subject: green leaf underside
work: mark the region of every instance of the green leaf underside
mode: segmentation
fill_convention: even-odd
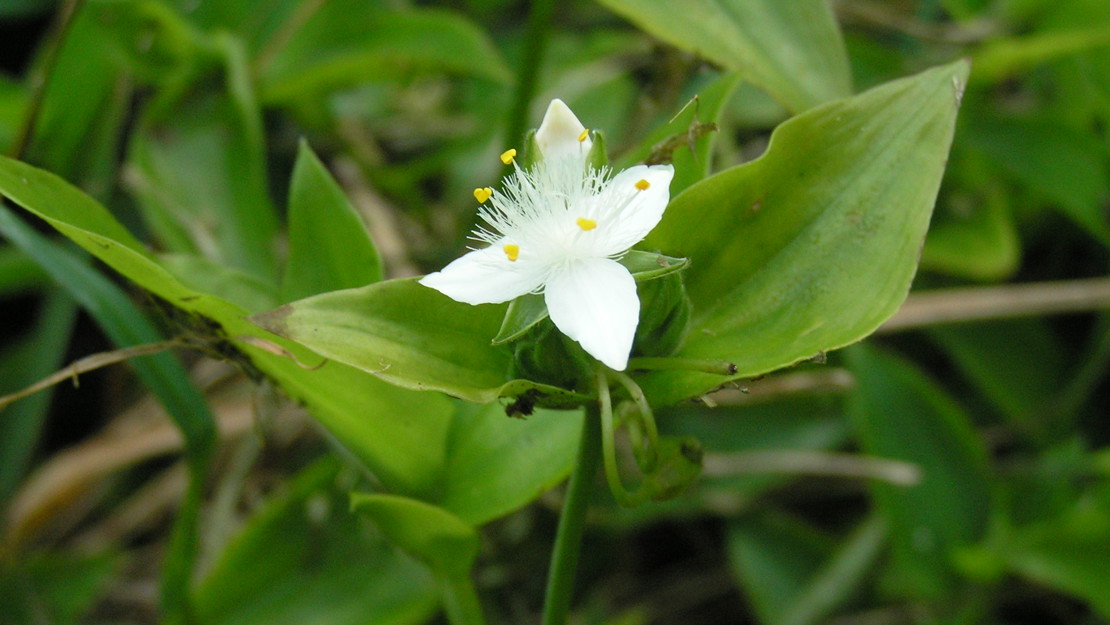
[[[245,320],[246,312],[226,300],[185,287],[167,271],[99,203],[52,174],[0,156],[0,193],[47,221],[61,233],[140,286],[195,317],[187,320],[208,327],[212,321],[219,325],[219,332],[250,358],[252,365],[278,382],[291,397],[305,403],[317,418],[391,487],[406,492],[418,492],[429,487],[442,467],[444,443],[453,408],[447,399],[430,395],[416,395],[389,385],[339,362],[330,362],[319,369],[308,372],[289,359],[251,345],[233,340],[244,335],[272,342],[309,364],[316,364],[321,358],[302,346],[277,338]]]
[[[691,331],[676,357],[728,361],[737,365],[737,378],[758,375],[861,340],[895,312],[906,296],[937,193],[968,68],[962,61],[875,88],[858,96],[824,105],[791,119],[776,130],[764,157],[721,173],[689,188],[673,200],[660,224],[644,242],[648,246],[694,259],[684,277],[694,307]],[[645,375],[642,385],[657,404],[669,404],[710,390],[728,380],[719,376],[682,372],[653,372]]]
[[[913,463],[921,469],[921,483],[907,488],[877,482],[872,486],[875,499],[889,525],[895,563],[919,593],[938,596],[959,584],[949,563],[954,550],[983,538],[989,518],[991,499],[986,453],[966,413],[941,389],[908,362],[861,344],[848,351],[852,371],[859,383],[848,410],[865,454]]]
[[[602,4],[619,13],[644,30],[668,43],[701,56],[727,69],[738,71],[748,80],[766,90],[793,111],[799,112],[821,103],[851,94],[851,80],[847,56],[842,38],[829,5],[825,0],[696,0],[681,2],[666,0],[602,0]]]
[[[578,404],[582,396],[566,390],[509,377],[513,362],[513,350],[507,345],[490,345],[490,339],[498,334],[507,305],[472,305],[456,302],[411,278],[381,282],[360,288],[328,293],[305,299],[253,317],[252,321],[272,332],[302,344],[322,355],[361,369],[400,386],[420,390],[438,390],[469,401],[484,403],[503,397],[514,397],[531,390],[539,392],[538,405],[550,407],[570,407]]]
[[[392,542],[410,555],[422,561],[434,571],[449,575],[467,575],[478,553],[479,536],[475,528],[443,508],[424,502],[394,495],[359,493],[352,493],[350,499],[351,510],[370,518]]]
[[[530,329],[548,317],[546,305],[542,295],[538,294],[527,294],[510,301],[500,329],[491,342],[496,345],[510,342],[521,337]],[[618,260],[628,269],[637,282],[656,279],[683,269],[688,265],[688,260],[683,258],[674,258],[655,253],[636,250],[631,250]]]

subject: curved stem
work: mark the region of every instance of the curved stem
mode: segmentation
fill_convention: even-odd
[[[588,498],[600,458],[601,438],[600,406],[591,405],[586,408],[576,464],[569,481],[557,532],[550,568],[543,612],[543,625],[564,625],[567,620],[588,505]]]
[[[640,414],[640,420],[647,432],[648,442],[646,461],[642,469],[646,473],[650,473],[655,469],[658,459],[658,432],[653,411],[641,387],[627,374],[617,371],[612,371],[609,375],[623,386],[638,409]]]
[[[614,497],[619,504],[625,507],[634,507],[642,503],[641,499],[626,490],[621,480],[616,460],[615,439],[611,399],[608,387],[608,378],[604,371],[599,369],[597,374],[603,456],[603,464],[607,482]]]

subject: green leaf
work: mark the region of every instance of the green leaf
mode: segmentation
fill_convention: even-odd
[[[289,228],[289,253],[282,286],[281,302],[288,302],[324,292],[366,285],[382,280],[381,260],[364,224],[342,190],[306,143],[302,141],[299,148],[291,185],[288,214]]]
[[[452,426],[441,493],[435,500],[439,505],[475,525],[480,525],[502,516],[527,504],[568,476],[573,465],[583,418],[580,411],[555,411],[538,409],[526,420],[508,418],[499,403],[480,407],[460,406]]]
[[[7,297],[33,292],[46,286],[48,280],[46,275],[42,270],[32,259],[15,247],[5,245],[0,248],[0,296]]]
[[[222,298],[249,312],[257,312],[269,309],[279,304],[277,293],[273,285],[265,282],[254,276],[203,257],[187,254],[167,254],[159,257],[162,266],[181,282],[185,287]]]
[[[991,112],[970,119],[966,129],[966,143],[990,159],[1015,181],[1038,197],[1059,208],[1068,217],[1105,245],[1110,246],[1110,223],[1103,209],[1104,203],[1110,196],[1110,167],[1107,163],[1105,145],[1098,138],[1087,133],[1069,129],[1049,119],[1003,117]]]
[[[679,3],[662,0],[601,0],[602,4],[619,13],[644,30],[668,43],[707,59],[729,70],[740,72],[743,77],[768,91],[786,106],[797,113],[824,102],[850,95],[852,90],[848,62],[842,38],[829,4],[824,0],[797,0],[787,3],[776,0],[696,0]]]
[[[874,483],[873,496],[890,528],[895,561],[916,593],[937,597],[958,585],[949,562],[954,550],[981,539],[986,529],[991,503],[985,452],[965,413],[939,388],[909,363],[861,344],[848,352],[850,364],[859,384],[849,411],[864,453],[914,463],[921,468],[923,480],[912,488]]]
[[[693,306],[691,330],[675,357],[733,362],[739,377],[752,377],[852,343],[869,334],[898,309],[908,292],[944,168],[968,65],[959,62],[878,87],[859,96],[822,106],[787,121],[774,132],[768,151],[756,161],[723,172],[692,186],[672,201],[661,222],[644,243],[652,248],[691,258],[685,281]],[[657,372],[645,375],[642,385],[657,404],[673,403],[721,385],[726,379],[705,373]]]
[[[293,101],[371,81],[402,78],[416,72],[446,72],[501,82],[509,82],[511,73],[485,32],[463,17],[444,10],[416,9],[393,11],[369,9],[364,2],[348,1],[331,1],[318,10],[280,50],[264,69],[261,78],[263,99],[268,102]]]
[[[478,535],[474,527],[442,508],[423,502],[393,495],[360,493],[351,493],[351,510],[370,518],[391,541],[435,571],[447,573],[451,575],[468,574],[478,553]]]
[[[939,207],[931,226],[921,256],[921,269],[977,280],[998,280],[1010,277],[1017,269],[1021,259],[1020,241],[1008,201],[1008,195],[988,183],[982,186],[989,187],[984,194],[960,193],[949,194],[943,208]]]
[[[508,345],[491,345],[490,341],[497,335],[506,309],[505,305],[470,305],[457,302],[413,279],[382,281],[363,288],[332,292],[308,298],[253,317],[252,321],[274,333],[297,342],[324,356],[355,367],[403,387],[421,390],[437,390],[477,403],[486,403],[501,397],[515,397],[530,391],[537,393],[538,405],[556,407],[577,405],[583,398],[574,392],[510,377],[513,364],[513,351]]]
[[[250,274],[269,283],[277,284],[276,255],[277,218],[268,194],[265,151],[260,110],[254,98],[245,54],[238,42],[225,35],[213,41],[224,65],[216,76],[178,74],[146,109],[139,130],[132,139],[126,180],[137,197],[147,224],[170,251],[198,254]],[[219,80],[214,86],[205,79]]]
[[[988,40],[972,56],[973,73],[970,80],[975,83],[995,83],[1044,63],[1071,55],[1110,48],[1110,27],[1094,22],[1066,30],[1043,32],[1017,37],[999,37]]]
[[[336,479],[338,464],[333,458],[326,458],[301,472],[287,486],[286,492],[268,501],[248,520],[196,591],[197,619],[198,625],[287,625],[317,623],[332,625],[416,625],[427,622],[439,604],[434,582],[420,564],[396,550],[347,511],[341,482]]]
[[[730,561],[743,590],[755,612],[763,623],[778,623],[792,605],[807,580],[817,572],[822,563],[832,552],[832,541],[804,522],[780,512],[767,511],[746,516],[730,524],[728,534],[728,552]]]
[[[109,215],[101,205],[52,174],[0,156],[0,193],[42,218],[79,245],[134,282],[183,312],[175,318],[185,331],[223,357],[231,357],[252,372],[272,378],[294,399],[301,402],[347,447],[366,463],[387,486],[405,492],[419,492],[430,487],[441,469],[452,404],[445,398],[427,394],[414,394],[389,385],[352,368],[332,362],[317,370],[306,370],[297,363],[257,344],[259,338],[311,365],[320,361],[311,351],[267,333],[245,320],[247,312],[226,300],[186,287],[146,252],[142,244]]]
[[[1024,577],[1088,601],[1093,609],[1104,618],[1110,618],[1110,587],[1106,583],[1106,563],[1110,561],[1110,517],[1107,513],[1106,499],[1104,496],[1097,506],[1082,505],[1053,521],[1025,528],[1005,544],[1004,558],[1014,572]]]
[[[72,552],[45,552],[15,559],[8,559],[0,565],[0,611],[6,623],[85,623],[84,617],[121,569],[121,559],[115,554],[76,555]]]

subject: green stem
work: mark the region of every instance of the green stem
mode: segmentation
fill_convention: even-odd
[[[575,469],[570,478],[560,519],[551,562],[543,612],[543,625],[566,625],[588,506],[588,498],[600,459],[601,437],[600,408],[595,405],[589,405],[586,410]]]
[[[725,376],[733,376],[737,374],[737,366],[733,363],[728,361],[662,357],[640,357],[629,359],[628,370],[676,370],[702,372]]]
[[[468,571],[460,574],[446,575],[440,575],[440,585],[443,595],[444,609],[448,618],[448,622],[454,625],[485,625],[486,621],[472,580]]]
[[[646,462],[641,469],[646,473],[651,473],[655,469],[658,458],[658,434],[653,411],[641,387],[627,374],[617,371],[611,371],[608,375],[619,382],[626,390],[639,412],[640,421],[647,433],[648,443],[646,451]]]
[[[629,493],[625,488],[620,477],[616,459],[614,426],[610,393],[608,387],[608,378],[605,372],[599,368],[598,375],[598,394],[599,400],[603,455],[603,464],[607,482],[614,497],[619,504],[625,507],[634,507],[643,503],[642,492],[635,494]]]
[[[535,93],[538,74],[555,6],[555,0],[533,0],[526,29],[522,59],[518,69],[515,98],[509,117],[506,140],[510,143],[520,141],[526,128],[530,105]]]

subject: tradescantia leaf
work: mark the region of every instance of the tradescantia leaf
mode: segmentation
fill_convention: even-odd
[[[666,0],[600,0],[603,4],[653,35],[679,48],[693,52],[727,69],[740,72],[743,77],[769,92],[789,109],[799,112],[824,102],[851,94],[851,77],[844,43],[827,0],[696,0],[681,2]]]
[[[276,355],[274,348],[288,352],[302,363],[317,364],[321,359],[307,349],[269,334],[245,320],[248,312],[223,298],[187,287],[166,270],[102,205],[51,173],[0,156],[0,193],[39,217],[118,272],[180,311],[176,320],[199,342],[208,342],[223,356],[232,356],[251,371],[273,378],[291,397],[304,403],[332,434],[366,464],[388,487],[407,493],[422,493],[436,480],[443,465],[445,442],[453,408],[448,399],[430,394],[415,394],[389,385],[351,367],[333,361],[316,370],[307,370],[286,356]]]
[[[402,279],[376,283],[362,288],[331,292],[301,300],[252,317],[251,321],[276,334],[308,347],[319,354],[370,373],[400,386],[420,390],[438,390],[469,401],[483,403],[507,396],[517,396],[531,391],[539,400],[538,405],[556,407],[576,405],[582,397],[574,392],[510,377],[514,350],[508,345],[491,345],[490,340],[497,335],[506,310],[506,305],[473,306],[457,302],[411,279]]]
[[[723,172],[694,185],[674,199],[645,245],[692,259],[684,278],[693,309],[690,332],[675,357],[735,363],[738,378],[758,375],[861,340],[895,312],[908,292],[944,168],[968,66],[962,61],[887,84],[851,98],[824,105],[791,119],[776,130],[766,154],[756,161]],[[640,383],[656,404],[673,403],[718,387],[726,378],[703,373],[662,371],[646,374]]]

